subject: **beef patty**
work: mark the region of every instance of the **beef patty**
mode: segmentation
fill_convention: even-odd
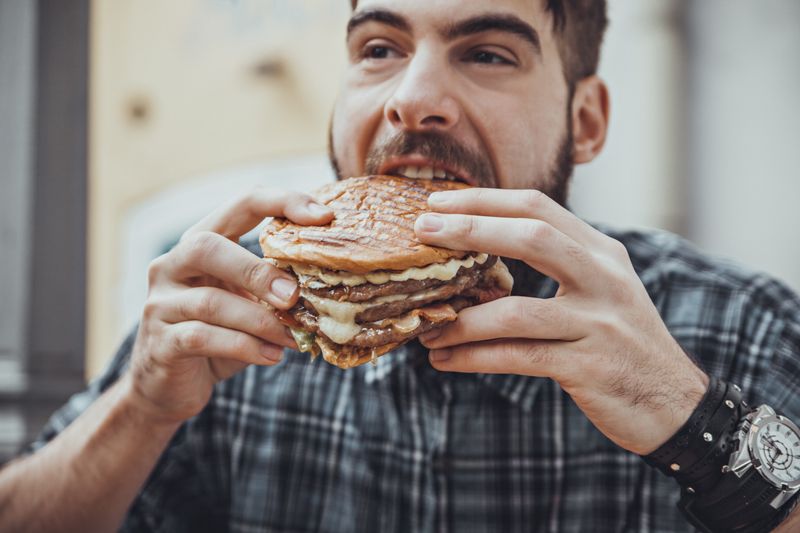
[[[391,343],[402,343],[409,339],[433,329],[437,324],[426,319],[423,313],[420,317],[420,324],[412,331],[400,331],[391,326],[391,319],[377,320],[371,323],[363,323],[361,331],[347,344],[362,347],[373,347]],[[487,282],[476,285],[460,294],[441,302],[449,305],[456,312],[468,307],[496,299],[504,295],[503,290]],[[341,346],[332,341],[319,329],[317,312],[303,304],[299,303],[287,312],[279,312],[288,326],[294,321],[305,330],[310,331],[324,338],[335,346]],[[414,308],[422,307],[415,303]],[[381,325],[382,320],[389,322]]]
[[[420,316],[420,323],[414,330],[403,332],[392,327],[390,323],[382,326],[375,324],[364,324],[360,332],[353,337],[347,344],[360,347],[374,347],[392,343],[401,343],[434,328],[436,324]],[[300,305],[293,308],[287,312],[293,320],[300,324],[303,329],[314,333],[322,337],[335,346],[342,346],[329,339],[319,328],[317,321],[318,317],[316,313]],[[470,305],[470,301],[462,297],[456,297],[447,302],[456,312]]]
[[[410,292],[392,292],[391,295],[403,294],[405,298],[372,306],[358,313],[355,317],[355,322],[361,324],[398,316],[408,311],[439,301],[443,301],[462,293],[474,286],[481,280],[483,271],[495,263],[497,259],[494,255],[491,261],[487,260],[483,265],[476,264],[469,268],[461,268],[453,279],[445,282],[437,280],[424,280],[408,282],[390,282],[384,285],[393,285],[398,290],[401,286],[410,287],[420,286],[423,288]],[[309,292],[320,297],[327,297],[307,289],[302,289],[299,303],[316,314],[320,314],[314,307],[313,302],[303,298],[303,294]],[[358,294],[363,295],[373,292],[384,292],[383,285],[365,284],[364,289]],[[330,290],[338,290],[343,288],[338,286]],[[435,281],[435,284],[428,284],[427,281]]]
[[[316,296],[339,301],[346,301],[354,303],[365,302],[381,296],[400,294],[409,294],[451,283],[452,281],[443,281],[435,279],[426,279],[422,280],[391,281],[381,284],[366,283],[354,286],[339,285],[322,288],[309,288],[306,281],[301,280],[301,287],[306,291]],[[470,268],[461,267],[457,273],[456,277],[470,271],[482,271],[494,265],[497,260],[497,256],[489,256],[483,264],[476,263]]]

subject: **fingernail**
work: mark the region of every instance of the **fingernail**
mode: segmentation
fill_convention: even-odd
[[[419,227],[422,231],[431,232],[436,232],[442,229],[444,225],[444,221],[442,217],[438,215],[434,214],[425,214],[418,219]]]
[[[292,280],[280,277],[282,278],[276,278],[272,283],[270,289],[273,294],[283,301],[288,302],[292,297],[297,289],[297,284]]]
[[[434,205],[442,205],[447,202],[446,198],[447,198],[446,194],[439,192],[435,192],[430,195],[428,199],[428,204],[432,206]]]
[[[276,363],[282,360],[283,354],[283,349],[274,345],[270,344],[264,344],[261,348],[261,354],[263,358],[271,362],[275,362]]]
[[[448,349],[442,349],[438,350],[432,350],[429,355],[431,362],[442,362],[447,360],[451,358],[452,354],[452,350]]]
[[[442,331],[438,328],[427,332],[423,334],[419,337],[421,342],[424,344],[434,340],[440,336]]]
[[[317,217],[321,217],[329,215],[331,213],[331,209],[324,205],[316,202],[310,202],[307,206],[308,211],[313,215]]]

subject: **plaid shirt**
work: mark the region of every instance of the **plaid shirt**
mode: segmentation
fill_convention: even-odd
[[[346,371],[292,352],[275,368],[251,367],[217,387],[205,411],[182,425],[127,515],[124,531],[349,532],[397,532],[624,531],[665,532],[692,531],[675,506],[679,493],[677,485],[601,435],[553,380],[512,375],[447,374],[432,370],[421,345],[413,343],[372,364]],[[765,275],[749,273],[727,263],[709,260],[676,236],[653,232],[611,233],[628,247],[631,259],[672,334],[706,371],[742,386],[751,404],[767,403],[800,421],[800,299],[788,289]],[[128,338],[104,375],[55,414],[31,450],[42,446],[80,413],[124,371],[133,338]],[[557,288],[552,280],[542,279],[518,289],[517,293],[550,298]]]

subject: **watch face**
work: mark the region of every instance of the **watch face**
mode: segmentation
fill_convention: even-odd
[[[752,443],[751,450],[760,464],[759,469],[765,477],[778,486],[785,484],[794,484],[800,481],[800,431],[794,424],[776,416],[768,416],[761,421]]]

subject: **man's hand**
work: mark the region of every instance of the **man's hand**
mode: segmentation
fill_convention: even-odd
[[[538,191],[470,189],[432,194],[428,205],[440,214],[425,214],[417,220],[416,233],[423,242],[455,249],[474,250],[518,259],[560,283],[555,299],[508,297],[461,311],[458,321],[422,337],[434,366],[442,371],[522,374],[554,378],[601,432],[622,447],[643,455],[656,449],[679,429],[702,398],[709,379],[689,358],[669,333],[632,266],[623,244],[602,234]]]
[[[283,347],[296,347],[284,326],[277,321],[271,308],[263,302],[282,309],[290,308],[296,302],[298,290],[294,278],[238,245],[238,238],[269,216],[283,216],[299,224],[325,224],[332,218],[332,211],[303,194],[258,189],[218,209],[187,231],[174,249],[152,262],[149,271],[149,291],[132,356],[130,390],[136,404],[156,420],[172,423],[180,422],[198,413],[207,403],[214,384],[233,375],[249,364],[272,365],[280,361]]]

